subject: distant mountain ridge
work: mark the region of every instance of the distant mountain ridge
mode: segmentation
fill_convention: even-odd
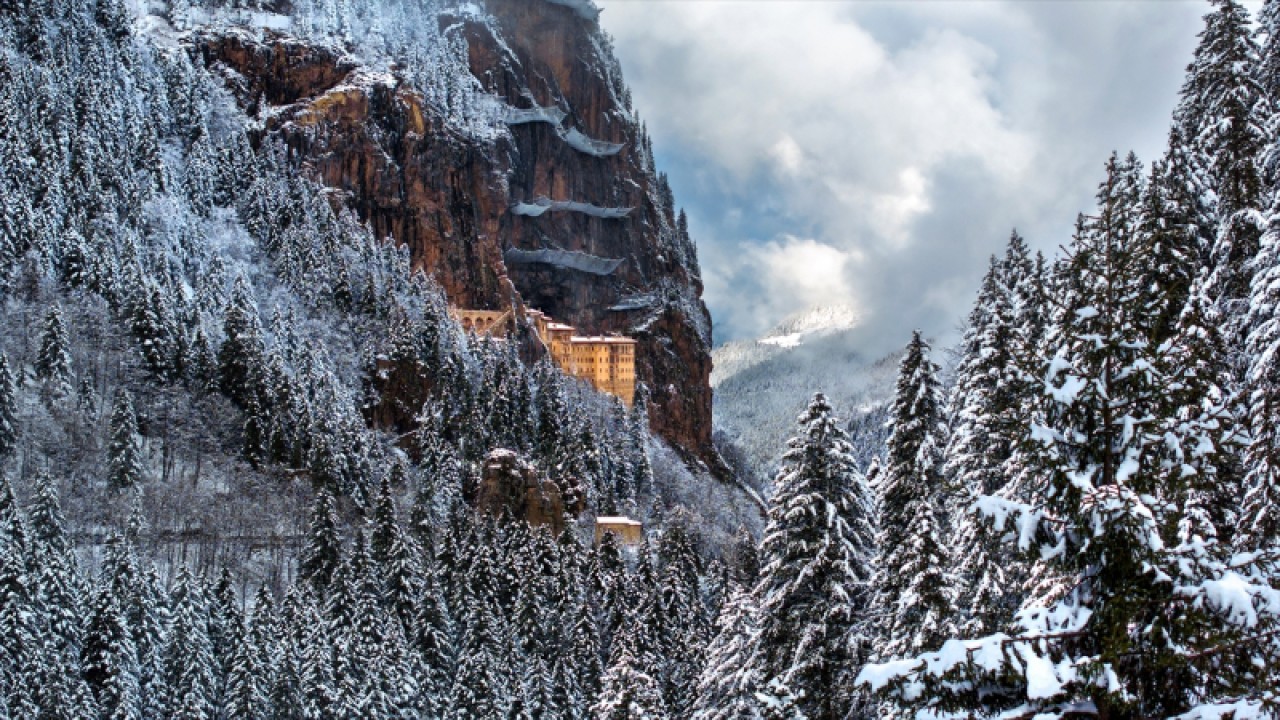
[[[792,349],[820,337],[854,329],[862,316],[853,306],[841,304],[825,306],[816,306],[791,316],[758,339],[730,341],[713,350],[713,367],[710,383],[715,387],[738,373],[776,356],[781,351]]]
[[[884,410],[892,396],[899,357],[898,352],[880,358],[861,351],[860,313],[849,305],[816,306],[787,319],[757,339],[728,342],[713,350],[714,423],[720,444],[733,446],[752,482],[759,487],[774,474],[785,440],[794,433],[795,419],[816,392],[824,392],[852,432],[857,458],[864,464],[881,453],[886,433],[883,427]]]

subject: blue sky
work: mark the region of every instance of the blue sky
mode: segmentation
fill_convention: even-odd
[[[1034,247],[1049,253],[1067,241],[1076,213],[1087,210],[1109,152],[1134,150],[1147,163],[1164,148],[1170,115],[1208,5],[1199,1],[857,2],[794,0],[598,0],[638,110],[650,129],[659,166],[669,174],[678,202],[686,207],[699,250],[717,342],[757,335],[792,314],[816,304],[852,304],[864,315],[862,334],[869,353],[904,344],[915,327],[946,343],[967,311],[990,253],[999,252],[1015,225]]]

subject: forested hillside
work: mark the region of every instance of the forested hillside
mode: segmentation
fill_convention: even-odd
[[[1132,153],[1107,159],[1095,206],[1080,216],[1070,242],[1054,259],[1035,255],[1016,231],[989,264],[946,387],[928,342],[915,332],[902,355],[883,457],[860,472],[851,465],[853,447],[821,394],[814,399],[781,463],[761,552],[762,576],[754,586],[734,586],[703,679],[698,718],[1273,718],[1280,708],[1280,509],[1275,476],[1279,341],[1276,303],[1280,234],[1276,157],[1280,138],[1280,3],[1268,0],[1255,24],[1233,0],[1214,0],[1181,93],[1165,155],[1146,167]]]
[[[1256,25],[1233,0],[1214,0],[1176,112],[1166,155],[1148,167],[1131,155],[1109,158],[1096,199],[1060,257],[1036,257],[1016,232],[990,263],[947,383],[925,338],[906,327],[882,456],[862,461],[879,427],[849,426],[823,393],[807,405],[781,451],[764,528],[745,495],[705,474],[706,328],[692,243],[635,117],[599,27],[584,36],[595,64],[557,64],[534,52],[555,43],[531,34],[490,58],[503,33],[599,19],[588,0],[495,1],[486,6],[397,0],[126,3],[119,0],[0,1],[0,718],[362,718],[812,720],[863,718],[1267,718],[1280,712],[1280,436],[1280,327],[1275,316],[1280,247],[1280,0],[1267,0]],[[526,295],[641,336],[644,385],[633,408],[563,375],[531,342],[464,335],[448,313],[451,299],[479,303],[503,295],[518,317]],[[503,250],[522,258],[627,255],[622,276],[592,279],[558,273],[622,264],[577,262],[504,271]],[[540,100],[517,110],[525,62],[557,101],[600,109],[577,118]],[[597,514],[639,517],[646,538],[634,547],[592,532]],[[538,156],[554,144],[581,176],[557,181],[503,155]],[[603,199],[525,197],[548,184],[602,192]],[[606,76],[570,89],[546,80],[585,67]],[[594,187],[607,172],[638,172],[625,189]],[[484,228],[539,244],[505,247]],[[600,245],[555,248],[557,233]]]
[[[718,482],[692,475],[676,452],[651,434],[643,400],[632,410],[570,378],[520,345],[465,336],[448,315],[445,292],[404,247],[378,234],[238,101],[225,79],[208,71],[182,23],[280,22],[266,10],[183,3],[130,8],[116,0],[0,4],[0,475],[0,696],[10,717],[548,717],[578,713],[632,690],[626,673],[642,673],[671,708],[680,708],[710,625],[735,528],[756,515]],[[466,68],[466,47],[432,30],[444,7],[388,3],[429,24],[381,52],[417,53],[399,70],[450,133],[484,143],[508,131]],[[514,450],[539,494],[571,513],[538,530],[526,526],[518,505],[489,503],[483,516],[470,509],[483,492],[502,497],[511,489],[486,487],[480,470],[494,448]],[[591,549],[591,516],[618,512],[638,517],[661,532],[661,541],[624,556],[610,543]],[[346,7],[296,9],[296,29],[309,42],[353,43]],[[389,403],[408,423],[383,424]]]

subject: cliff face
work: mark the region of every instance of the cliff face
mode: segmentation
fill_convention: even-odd
[[[268,118],[265,131],[281,137],[298,159],[329,186],[342,190],[348,203],[380,233],[408,246],[415,262],[436,276],[456,305],[482,308],[537,308],[588,333],[620,332],[637,338],[637,375],[650,388],[650,417],[654,431],[719,472],[722,466],[711,447],[710,326],[692,245],[675,221],[669,191],[657,177],[607,42],[593,20],[567,6],[534,0],[488,0],[486,14],[442,18],[442,25],[466,37],[472,75],[507,107],[518,110],[545,109],[539,113],[511,113],[509,130],[492,141],[476,141],[458,133],[394,73],[374,73],[358,66],[337,49],[309,45],[270,32],[261,41],[246,33],[204,33],[192,41],[202,60],[221,71],[249,113]],[[504,252],[511,250],[561,249],[624,261],[613,273],[601,274],[544,262],[505,262]],[[538,207],[546,199],[585,205]]]

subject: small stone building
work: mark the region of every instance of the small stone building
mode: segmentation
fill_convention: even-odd
[[[624,546],[635,546],[643,543],[643,527],[641,522],[625,516],[600,516],[596,518],[595,531],[595,541],[597,545],[606,533],[614,533],[618,538],[620,544]]]

